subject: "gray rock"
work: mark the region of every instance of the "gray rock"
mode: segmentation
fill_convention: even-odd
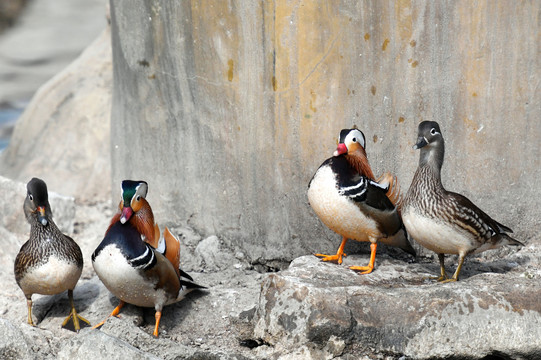
[[[81,55],[77,60],[41,87],[17,122],[9,145],[0,155],[0,172],[6,177],[24,182],[35,176],[42,178],[47,182],[49,188],[66,195],[75,196],[80,200],[98,201],[110,198],[111,191],[110,174],[110,149],[109,138],[112,74],[110,35],[108,30],[104,30],[100,37],[93,42]]]
[[[11,180],[7,178],[0,176],[0,191],[3,195],[3,200],[0,205],[0,225],[12,232],[19,234],[29,234],[30,228],[23,211],[23,206],[26,195],[26,183]],[[73,233],[76,207],[74,198],[69,196],[62,195],[58,193],[48,184],[49,201],[53,212],[53,219],[60,230],[69,235]],[[48,183],[46,178],[43,180]],[[27,181],[31,180],[30,176]]]
[[[210,236],[199,243],[195,250],[195,255],[201,259],[199,268],[204,268],[210,271],[218,271],[233,265],[233,263],[238,263],[238,261],[230,252],[223,248],[217,236]]]
[[[49,332],[40,330],[27,325],[17,326],[8,320],[0,318],[0,358],[8,360],[41,358],[43,359],[50,358],[51,348],[49,344],[53,335]]]
[[[106,0],[59,0],[53,4],[46,0],[26,1],[26,6],[13,26],[2,33],[0,39],[0,103],[27,103],[37,89],[73,61],[80,53],[100,32],[106,26],[105,9]],[[4,14],[6,2],[0,3],[0,11]]]
[[[441,284],[423,279],[431,272],[422,264],[401,264],[391,259],[381,259],[373,274],[361,276],[343,266],[321,262],[312,255],[295,259],[287,271],[267,276],[263,283],[256,318],[254,336],[292,353],[303,346],[311,347],[314,358],[331,352],[335,356],[346,353],[361,356],[388,355],[418,359],[441,358],[450,357],[480,359],[488,355],[499,354],[511,359],[536,358],[541,355],[541,305],[537,300],[541,294],[541,286],[537,280],[526,277],[521,270],[515,269],[500,273],[485,272],[477,274],[466,272],[464,279],[457,283]],[[529,256],[516,254],[511,261],[526,262],[532,260]],[[347,263],[359,261],[358,257],[349,257]],[[538,247],[529,251],[539,251]]]
[[[31,347],[27,342],[21,330],[5,319],[0,319],[0,356],[5,359],[28,359],[32,358],[31,353]]]
[[[146,353],[127,343],[114,337],[108,335],[104,332],[97,330],[84,330],[76,337],[72,337],[68,343],[58,352],[58,359],[127,359],[140,360],[161,359],[159,357]]]

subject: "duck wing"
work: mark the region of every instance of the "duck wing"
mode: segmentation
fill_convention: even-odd
[[[522,243],[510,237],[505,233],[512,233],[511,229],[493,219],[487,214],[467,198],[460,194],[452,192],[446,192],[446,197],[451,209],[456,209],[451,217],[449,217],[451,222],[460,227],[470,232],[483,242],[497,242],[503,239],[511,245],[523,245]]]
[[[354,202],[365,215],[370,217],[376,221],[381,232],[389,236],[394,234],[402,228],[402,223],[396,208],[386,195],[388,188],[377,183],[361,175],[356,184],[339,188],[339,193],[343,196],[347,197]]]

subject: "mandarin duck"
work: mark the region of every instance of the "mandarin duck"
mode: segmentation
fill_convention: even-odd
[[[52,212],[48,199],[48,193],[46,184],[43,180],[33,177],[27,185],[27,193],[23,208],[25,216],[31,227],[29,240],[24,243],[15,259],[14,270],[16,282],[23,292],[27,300],[28,314],[28,324],[35,326],[32,319],[32,294],[55,295],[67,290],[71,309],[70,313],[62,323],[62,327],[66,326],[71,319],[74,330],[78,332],[81,327],[80,321],[90,325],[88,321],[78,314],[74,306],[73,291],[81,275],[83,267],[83,256],[80,248],[74,240],[60,231],[52,219]]]
[[[166,227],[161,238],[158,226],[154,222],[154,216],[146,197],[148,186],[145,181],[123,180],[121,186],[121,199],[118,212],[114,215],[102,241],[92,255],[92,264],[99,278],[110,292],[120,299],[120,303],[107,318],[118,314],[125,303],[143,307],[154,307],[156,320],[153,335],[158,337],[158,330],[163,306],[171,304],[182,300],[187,293],[194,289],[201,289],[206,288],[195,283],[190,275],[179,268],[180,253],[180,243]],[[107,319],[93,327],[97,328],[103,325]]]
[[[443,282],[458,281],[460,271],[466,256],[506,245],[522,246],[523,244],[506,234],[512,232],[511,229],[497,222],[461,194],[447,191],[443,186],[441,180],[441,170],[444,158],[444,141],[438,122],[424,121],[418,125],[418,139],[413,148],[420,149],[420,155],[419,164],[409,189],[403,201],[402,210],[402,217],[407,230],[411,237],[424,247],[437,253],[440,265],[440,275],[437,280]],[[445,254],[455,254],[459,256],[458,265],[452,278],[448,278],[445,271],[444,262]]]
[[[310,205],[324,224],[343,238],[336,255],[314,254],[324,261],[335,261],[341,265],[345,245],[348,239],[370,242],[371,255],[368,266],[353,266],[349,269],[360,271],[362,275],[373,271],[378,241],[388,245],[398,247],[415,256],[415,251],[407,240],[407,235],[401,220],[398,207],[400,200],[398,184],[395,177],[386,174],[376,181],[366,155],[364,134],[355,127],[351,129],[343,129],[340,133],[338,146],[332,157],[323,162],[310,181],[307,195]]]

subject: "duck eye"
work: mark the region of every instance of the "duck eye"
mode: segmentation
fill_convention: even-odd
[[[137,194],[136,201],[140,201],[141,197],[142,196],[138,195]]]
[[[430,132],[431,135],[436,135],[437,133],[438,132],[434,129],[436,128],[432,128]]]
[[[357,142],[357,139],[355,137],[351,140],[354,142]]]
[[[33,195],[31,194],[29,194],[28,197],[30,201],[33,201]]]

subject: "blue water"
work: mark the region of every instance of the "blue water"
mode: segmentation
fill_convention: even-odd
[[[23,111],[23,108],[16,108],[8,107],[6,108],[0,107],[0,152],[5,148],[6,148],[9,143],[10,138],[16,121]]]

